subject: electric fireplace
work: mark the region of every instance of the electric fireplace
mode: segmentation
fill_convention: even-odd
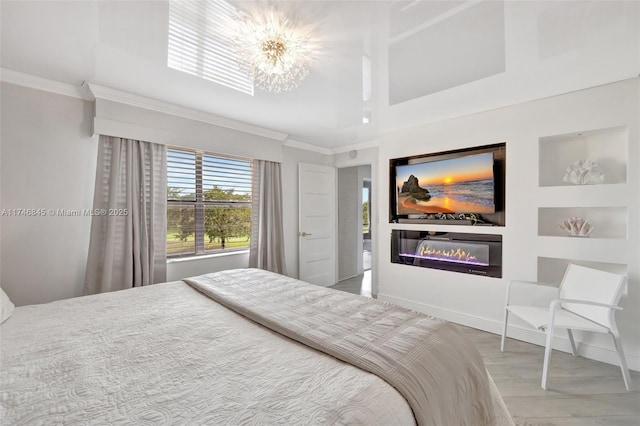
[[[482,234],[424,231],[392,230],[391,243],[391,262],[396,263],[463,273],[482,275],[500,278],[502,274],[502,236],[493,234]]]

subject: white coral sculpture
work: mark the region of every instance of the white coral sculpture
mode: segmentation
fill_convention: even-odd
[[[567,169],[565,176],[563,177],[563,181],[572,183],[578,185],[603,183],[604,175],[597,163],[587,159],[588,160],[579,160],[570,165]]]
[[[559,225],[559,227],[567,232],[572,236],[576,236],[585,237],[590,235],[594,228],[587,220],[579,217],[573,217],[563,220]]]

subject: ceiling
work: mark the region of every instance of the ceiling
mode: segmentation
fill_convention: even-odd
[[[169,1],[0,1],[1,6],[1,66],[5,68],[79,86],[86,81],[286,133],[289,140],[330,150],[366,144],[376,139],[381,133],[637,76],[639,70],[638,1],[591,2],[485,1],[292,1],[281,4],[303,22],[314,25],[319,48],[308,78],[292,92],[273,94],[256,91],[254,97],[167,67]],[[363,55],[371,60],[371,94],[363,85]],[[237,5],[248,8],[250,3],[240,1]],[[364,114],[371,119],[363,124]]]

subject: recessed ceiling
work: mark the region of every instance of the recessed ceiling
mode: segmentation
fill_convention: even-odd
[[[367,143],[385,132],[636,76],[639,71],[638,2],[556,2],[496,1],[283,1],[282,7],[295,11],[301,21],[314,24],[321,45],[308,77],[297,89],[286,93],[274,94],[257,91],[254,97],[167,67],[169,1],[4,1],[0,1],[1,67],[79,86],[85,81],[176,104],[286,133],[292,140],[331,149]],[[573,23],[569,30],[563,23],[569,16]]]
[[[432,19],[423,22],[394,37],[389,44],[389,101],[391,105],[424,96],[497,74],[505,72],[504,1],[492,1],[472,4],[468,7],[458,7],[455,14],[442,20]],[[411,12],[412,8],[407,8],[405,13]]]

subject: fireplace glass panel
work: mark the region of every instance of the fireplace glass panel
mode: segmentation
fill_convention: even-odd
[[[495,277],[501,277],[502,263],[502,235],[419,231],[399,230],[392,230],[391,262],[408,265]]]

